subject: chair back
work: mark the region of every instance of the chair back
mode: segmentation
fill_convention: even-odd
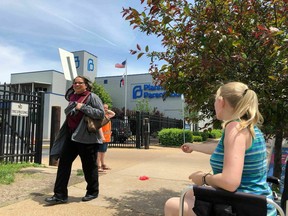
[[[196,200],[195,202],[195,206],[197,209],[197,204],[200,203],[203,205],[205,203],[209,203],[208,210],[210,207],[211,214],[207,215],[221,215],[221,212],[217,213],[217,211],[221,211],[224,210],[225,214],[229,215],[246,216],[255,216],[256,211],[258,216],[267,216],[267,207],[266,196],[259,196],[251,194],[239,192],[230,192],[220,189],[216,189],[211,187],[199,186],[194,186],[193,189]],[[196,215],[202,215],[200,212]],[[243,203],[245,203],[245,207],[243,207]]]
[[[251,194],[240,192],[230,192],[220,189],[216,189],[211,187],[194,185],[186,189],[182,193],[180,199],[179,216],[183,216],[184,210],[184,201],[186,193],[190,190],[193,190],[195,198],[195,201],[193,210],[196,215],[207,216],[245,216],[267,216],[267,203],[272,204],[278,211],[280,216],[285,216],[284,212],[279,205],[272,200],[267,198],[264,196]]]
[[[285,213],[287,213],[288,211],[288,184],[288,157],[286,157],[286,161],[285,174],[284,180],[283,191],[281,199],[281,206]]]

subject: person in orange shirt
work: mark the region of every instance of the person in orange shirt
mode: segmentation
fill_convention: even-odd
[[[111,121],[108,122],[110,123],[108,123],[101,128],[100,128],[99,132],[100,132],[102,138],[103,144],[99,144],[97,161],[98,165],[98,172],[105,172],[105,170],[110,170],[111,168],[106,165],[104,161],[105,157],[105,153],[107,152],[108,144],[110,141],[111,143],[111,138],[112,130],[111,132],[112,126]],[[104,104],[104,110],[106,117],[110,119],[111,118],[115,116],[115,113],[112,111],[108,109],[108,105],[106,104]]]

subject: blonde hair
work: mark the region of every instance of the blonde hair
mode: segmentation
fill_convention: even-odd
[[[238,119],[240,121],[240,130],[245,129],[243,128],[248,128],[253,137],[255,137],[254,125],[261,125],[264,120],[261,114],[258,109],[258,99],[257,95],[253,90],[249,89],[247,85],[243,83],[239,82],[230,82],[220,87],[217,91],[217,96],[222,96],[224,100],[226,100],[234,110],[234,112],[231,118],[223,123],[224,128],[230,121]]]

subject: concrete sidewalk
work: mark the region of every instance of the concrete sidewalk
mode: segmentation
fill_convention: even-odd
[[[150,149],[114,148],[109,148],[106,157],[107,164],[113,169],[99,176],[100,186],[100,193],[97,199],[87,202],[81,202],[81,198],[85,195],[86,189],[86,181],[69,186],[69,200],[67,204],[48,206],[43,199],[53,194],[53,185],[51,185],[51,193],[44,196],[32,196],[32,198],[26,199],[4,207],[0,208],[0,216],[44,216],[48,215],[67,216],[88,216],[95,215],[104,216],[109,215],[118,216],[163,215],[163,209],[165,201],[169,198],[175,196],[180,196],[181,191],[191,182],[187,178],[192,172],[200,170],[210,172],[209,155],[194,152],[191,154],[185,154],[178,148],[171,148],[155,146],[150,146]],[[44,158],[42,163],[48,166],[46,171],[55,176],[56,167],[49,167],[48,158]],[[73,170],[81,169],[81,163],[78,157],[73,164]],[[142,181],[138,179],[141,176],[148,176],[149,180]]]

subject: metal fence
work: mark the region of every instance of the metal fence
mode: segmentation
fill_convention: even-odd
[[[0,162],[30,162],[41,163],[42,155],[43,122],[44,104],[44,92],[33,92],[29,91],[29,93],[15,91],[15,86],[5,84],[0,86],[0,132],[1,130],[0,139]]]
[[[145,125],[145,119],[149,124],[148,128],[149,138],[149,144],[150,142],[150,136],[155,134],[164,128],[183,128],[183,121],[178,119],[174,119],[162,116],[152,115],[148,113],[142,112],[131,112],[128,117],[125,123],[124,118],[120,118],[112,119],[112,139],[108,146],[115,147],[126,147],[124,148],[131,147],[140,148],[145,145],[145,135],[147,135],[147,131]]]
[[[151,115],[148,113],[143,113],[142,115],[143,117],[141,118],[148,118],[150,122],[150,132],[151,134],[156,133],[163,129],[164,128],[183,128],[183,120],[175,119],[167,117],[165,117],[157,115]]]

